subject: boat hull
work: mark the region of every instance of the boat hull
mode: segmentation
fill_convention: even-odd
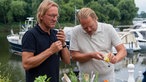
[[[14,53],[21,53],[22,51],[22,43],[21,43],[23,36],[27,31],[35,26],[36,22],[36,19],[35,21],[33,17],[27,17],[27,20],[25,20],[25,24],[23,25],[21,25],[20,30],[18,33],[14,33],[12,29],[11,30],[11,34],[7,36],[7,39],[9,43],[10,49],[11,52]]]
[[[22,46],[21,45],[10,42],[9,43],[9,47],[11,52],[14,53],[19,53],[19,55],[22,51]]]
[[[139,42],[139,45],[141,49],[140,51],[142,52],[146,52],[146,41],[144,42]]]

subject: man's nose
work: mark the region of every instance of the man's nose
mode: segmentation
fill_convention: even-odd
[[[91,31],[91,28],[89,27],[87,27],[87,31]]]

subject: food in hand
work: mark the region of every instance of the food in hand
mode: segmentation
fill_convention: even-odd
[[[110,62],[110,60],[107,55],[104,57],[104,61],[109,62]]]
[[[89,74],[86,74],[85,72],[84,76],[85,82],[89,82]]]

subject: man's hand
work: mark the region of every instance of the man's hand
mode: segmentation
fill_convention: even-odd
[[[98,52],[95,52],[94,54],[94,58],[99,60],[103,60],[104,56],[104,55]]]
[[[58,35],[56,35],[58,40],[61,41],[63,46],[65,45],[65,34],[63,30],[61,29],[60,29],[57,34]]]
[[[117,59],[115,55],[111,53],[109,53],[105,55],[104,60],[104,61],[113,63],[114,65],[117,61]]]
[[[61,49],[62,51],[62,42],[61,41],[57,41],[53,43],[52,44],[50,47],[51,52],[52,50],[52,54],[60,51]]]

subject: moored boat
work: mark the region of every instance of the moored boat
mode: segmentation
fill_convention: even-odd
[[[136,37],[134,36],[135,35],[129,32],[118,32],[118,34],[122,41],[126,49],[128,54],[133,54],[135,50],[136,51],[142,50],[141,49],[137,40],[136,41]],[[118,52],[113,48],[113,52],[114,54]]]
[[[140,47],[141,47],[141,51],[145,51],[146,49],[146,28],[142,28],[144,29],[125,29],[122,31],[129,32],[135,35],[136,39],[137,40]]]
[[[22,46],[21,48],[22,43],[21,42],[22,38],[26,31],[27,31],[31,28],[33,28],[36,23],[36,22],[33,17],[27,17],[27,20],[25,20],[25,24],[23,25],[21,25],[20,30],[18,33],[14,33],[12,29],[11,30],[11,34],[9,35],[7,35],[7,39],[9,43],[10,47],[10,52],[20,54],[22,51]]]

